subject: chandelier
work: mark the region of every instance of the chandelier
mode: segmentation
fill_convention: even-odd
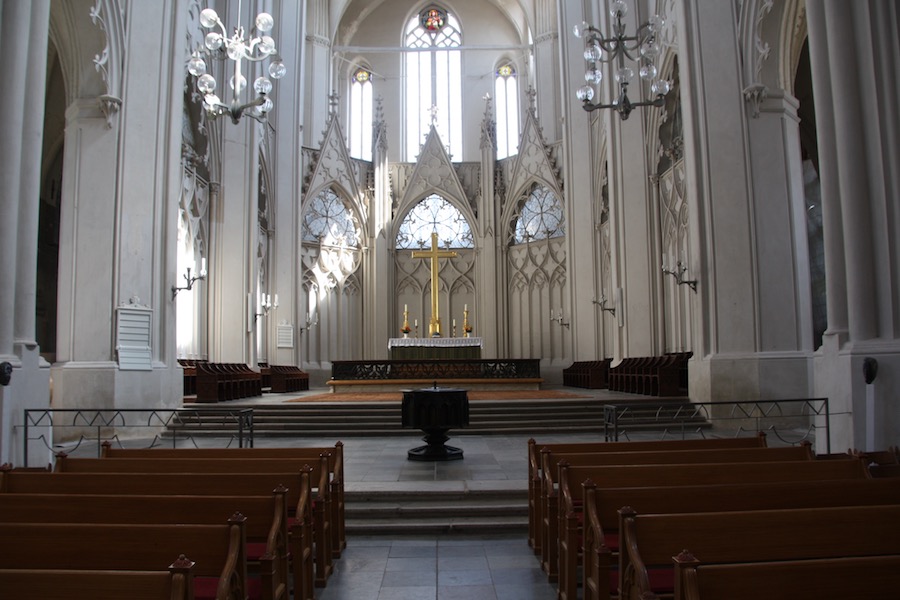
[[[613,19],[613,34],[607,38],[597,29],[585,22],[574,26],[573,32],[576,37],[584,39],[585,45],[584,56],[586,64],[585,79],[587,83],[576,91],[576,97],[583,102],[583,108],[587,111],[608,108],[615,108],[622,120],[626,120],[634,108],[644,106],[663,106],[665,96],[670,90],[670,82],[658,78],[658,70],[655,61],[660,52],[658,37],[665,20],[655,15],[639,26],[635,34],[631,36],[626,35],[623,19],[629,8],[624,0],[614,0],[610,5],[610,14]],[[592,103],[595,93],[593,86],[598,86],[603,81],[599,63],[615,64],[615,80],[619,86],[618,97],[608,104]],[[634,69],[626,65],[626,57],[638,66],[640,79],[650,82],[651,93],[655,96],[652,100],[633,102],[628,96],[628,86],[634,78]]]
[[[256,98],[243,102],[241,98],[248,82],[242,73],[242,61],[259,62],[271,58],[268,67],[268,74],[273,79],[281,79],[286,73],[286,67],[278,54],[273,38],[268,34],[275,23],[270,13],[262,12],[257,15],[252,36],[246,39],[243,26],[236,27],[233,36],[228,37],[225,27],[214,10],[207,8],[200,12],[200,24],[210,31],[205,37],[203,46],[194,51],[188,65],[188,72],[197,78],[197,88],[203,95],[203,102],[208,118],[215,119],[224,115],[230,116],[233,123],[237,125],[244,114],[262,122],[275,105],[268,95],[272,88],[272,82],[268,77],[260,76],[254,81],[253,88],[257,94]],[[231,98],[227,105],[215,93],[217,81],[207,70],[207,60],[226,60],[233,61],[233,74],[229,82]]]

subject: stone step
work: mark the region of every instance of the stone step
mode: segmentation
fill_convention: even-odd
[[[348,491],[345,495],[345,508],[346,530],[349,535],[394,535],[413,534],[468,533],[484,535],[502,533],[527,533],[528,524],[527,493],[523,491],[500,491],[494,490],[479,493],[405,492],[377,492],[355,493]]]

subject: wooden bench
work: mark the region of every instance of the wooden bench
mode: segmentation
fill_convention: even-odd
[[[558,465],[562,463],[567,466],[665,464],[718,463],[796,461],[811,460],[815,458],[809,445],[777,448],[741,448],[655,451],[580,453],[552,452],[547,449],[542,450],[543,478],[541,495],[543,520],[541,528],[542,565],[552,579],[558,574],[556,564],[562,570],[566,561],[574,565],[576,556],[566,554],[566,548],[563,544],[566,520],[569,513],[581,513],[581,504],[569,505],[559,501],[559,491],[556,484]]]
[[[608,386],[611,391],[616,391],[655,396],[679,396],[687,394],[687,378],[688,360],[692,357],[692,352],[683,352],[656,356],[634,357],[625,358],[617,365],[609,368],[609,381]]]
[[[191,457],[172,458],[168,457],[126,458],[73,458],[63,454],[57,455],[54,472],[137,473],[284,473],[296,472],[315,461],[321,461],[320,480],[312,478],[313,490],[317,493],[316,504],[322,503],[322,510],[317,512],[314,522],[318,529],[320,518],[323,532],[328,532],[329,539],[317,538],[317,544],[325,545],[329,560],[341,551],[333,549],[339,533],[336,523],[335,512],[331,499],[328,460],[330,451],[316,457],[304,456],[293,458],[267,458],[221,457],[217,458]],[[314,537],[319,533],[317,528]]]
[[[192,574],[193,562],[182,557],[171,564],[168,571],[101,570],[31,569],[0,569],[0,589],[7,598],[39,598],[43,600],[121,600],[125,598],[132,600],[191,600],[194,596],[189,591],[193,585]]]
[[[664,514],[639,514],[625,506],[620,511],[619,596],[620,600],[646,600],[674,592],[674,578],[673,557],[687,551],[709,563],[728,563],[859,557],[900,554],[900,505],[863,506]]]
[[[314,472],[310,475],[310,482],[314,493],[312,521],[313,525],[313,540],[316,558],[316,586],[324,586],[333,568],[334,512],[331,504],[328,459],[327,454],[320,454],[317,464],[309,457],[291,458],[103,458],[73,458],[63,454],[56,456],[55,473],[145,473],[230,474],[248,474],[259,473],[282,474],[282,478],[297,477],[303,468],[312,468]],[[294,517],[294,512],[289,509],[289,517]],[[311,461],[316,467],[308,467]]]
[[[824,598],[847,599],[853,598],[870,600],[900,597],[900,555],[882,556],[720,564],[703,564],[686,551],[675,558],[675,600],[715,600],[723,598],[730,600],[820,600]]]
[[[755,436],[728,438],[718,438],[683,440],[644,441],[624,442],[592,442],[545,444],[538,444],[533,438],[528,440],[529,478],[528,476],[529,544],[537,555],[541,553],[540,527],[542,522],[542,505],[540,501],[542,485],[542,475],[541,450],[545,448],[551,451],[570,452],[617,452],[651,450],[698,449],[709,448],[733,448],[766,447],[766,434],[761,432]]]
[[[584,482],[583,577],[584,600],[597,600],[617,594],[618,582],[614,575],[619,547],[619,509],[627,505],[640,513],[714,512],[738,510],[891,504],[900,503],[900,481],[887,481],[859,479],[792,482],[777,482],[674,486],[666,487],[599,488],[590,480]],[[560,583],[560,598],[566,600],[574,599],[571,590],[577,587],[576,574],[577,567],[561,564]],[[574,548],[581,526],[574,515],[570,516],[563,539]]]
[[[339,558],[346,545],[343,442],[337,441],[333,447],[281,447],[251,448],[168,448],[164,447],[146,448],[123,448],[115,447],[109,442],[102,442],[101,456],[105,458],[277,458],[316,460],[322,455],[327,455],[330,486],[329,498],[332,510],[332,553],[334,558]]]
[[[309,390],[309,374],[295,366],[281,365],[271,365],[269,368],[270,392],[275,393],[283,393]]]
[[[321,494],[312,494],[310,482],[315,480],[320,489],[327,489],[327,472],[326,460],[323,456],[320,464],[298,471],[283,473],[78,473],[65,472],[59,473],[14,470],[8,466],[0,467],[0,493],[102,494],[147,495],[175,495],[250,496],[267,494],[279,486],[287,487],[286,502],[289,515],[289,539],[292,569],[296,580],[303,581],[310,564],[304,557],[312,555],[315,566],[315,587],[324,587],[332,570],[332,559],[328,543],[313,543],[313,539],[329,541],[325,518],[325,502],[317,501]]]
[[[196,393],[196,384],[197,370],[196,363],[199,361],[192,359],[178,359],[179,364],[183,370],[183,396],[194,396]]]
[[[263,597],[287,600],[291,595],[290,580],[287,515],[285,500],[287,489],[276,488],[270,496],[232,496],[142,495],[0,494],[0,522],[9,523],[24,522],[122,524],[220,524],[237,511],[245,517],[246,555],[254,576],[259,579]],[[310,571],[299,581],[295,581],[294,598],[312,600],[312,556],[308,556]]]
[[[591,389],[603,389],[608,387],[608,376],[611,359],[605,359],[598,361],[577,361],[563,370],[563,385],[573,387],[577,387]]]
[[[717,463],[609,465],[595,466],[569,466],[564,462],[559,465],[559,503],[558,518],[566,519],[569,512],[576,512],[574,507],[583,505],[583,481],[591,480],[600,488],[694,485],[725,483],[795,481],[812,481],[832,479],[869,479],[868,473],[860,460],[849,458],[845,460]],[[551,549],[545,569],[552,581],[557,579],[560,559],[559,554],[559,519],[554,526],[548,520],[548,525],[557,529],[556,536],[546,545]]]
[[[199,600],[210,598],[263,598],[257,586],[248,587],[244,532],[245,517],[236,513],[225,523],[214,525],[105,524],[87,523],[0,523],[0,564],[9,569],[121,570],[128,571],[166,570],[173,557],[182,554],[193,561],[193,597]]]
[[[263,395],[262,394],[262,381],[260,373],[252,370],[246,364],[232,363],[213,363],[198,361],[196,365],[196,401],[200,403],[213,403]]]

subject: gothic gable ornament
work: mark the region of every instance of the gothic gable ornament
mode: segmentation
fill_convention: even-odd
[[[313,197],[324,188],[333,187],[341,190],[347,198],[358,199],[360,194],[355,173],[354,164],[350,157],[340,125],[336,115],[332,113],[325,131],[324,139],[306,189],[306,198]]]
[[[521,195],[523,190],[533,182],[538,182],[557,193],[557,197],[562,197],[562,186],[555,168],[550,159],[536,118],[531,111],[525,111],[525,121],[518,152],[507,189],[514,193],[509,198],[517,198]]]
[[[435,193],[443,197],[456,199],[468,206],[469,202],[463,187],[451,162],[448,154],[433,124],[419,155],[412,174],[407,184],[400,206],[405,206],[430,194]]]

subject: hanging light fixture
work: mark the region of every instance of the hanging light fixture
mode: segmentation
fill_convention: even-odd
[[[573,32],[576,37],[585,39],[584,57],[586,64],[585,79],[587,83],[576,91],[576,97],[583,102],[583,107],[587,112],[605,108],[614,108],[623,120],[627,119],[634,108],[644,106],[663,106],[665,95],[670,91],[670,82],[658,78],[658,70],[655,62],[660,52],[658,37],[665,20],[655,15],[639,26],[634,36],[626,36],[623,18],[629,8],[624,0],[614,0],[610,5],[613,34],[607,38],[597,29],[585,22],[573,27]],[[603,81],[599,63],[615,64],[615,79],[619,86],[619,95],[610,104],[592,103],[595,96],[594,86],[598,86]],[[625,63],[626,57],[638,66],[640,79],[650,82],[650,89],[655,98],[646,101],[634,102],[627,96],[628,86],[634,78],[634,69]]]
[[[242,61],[257,62],[269,59],[268,74],[273,79],[281,79],[286,73],[286,68],[277,51],[274,40],[269,34],[274,24],[272,16],[264,11],[257,15],[252,36],[246,39],[243,26],[236,26],[233,37],[228,37],[225,27],[214,10],[207,8],[200,12],[200,24],[211,31],[205,35],[204,46],[194,51],[188,65],[188,70],[197,80],[197,88],[204,95],[203,102],[207,115],[211,120],[223,115],[229,115],[236,125],[244,114],[262,122],[275,105],[268,95],[272,88],[272,82],[268,77],[260,76],[254,81],[253,88],[258,96],[242,104],[242,94],[248,82],[242,73]],[[226,58],[233,62],[233,74],[230,81],[231,99],[227,105],[215,93],[217,81],[207,70],[207,60]]]

